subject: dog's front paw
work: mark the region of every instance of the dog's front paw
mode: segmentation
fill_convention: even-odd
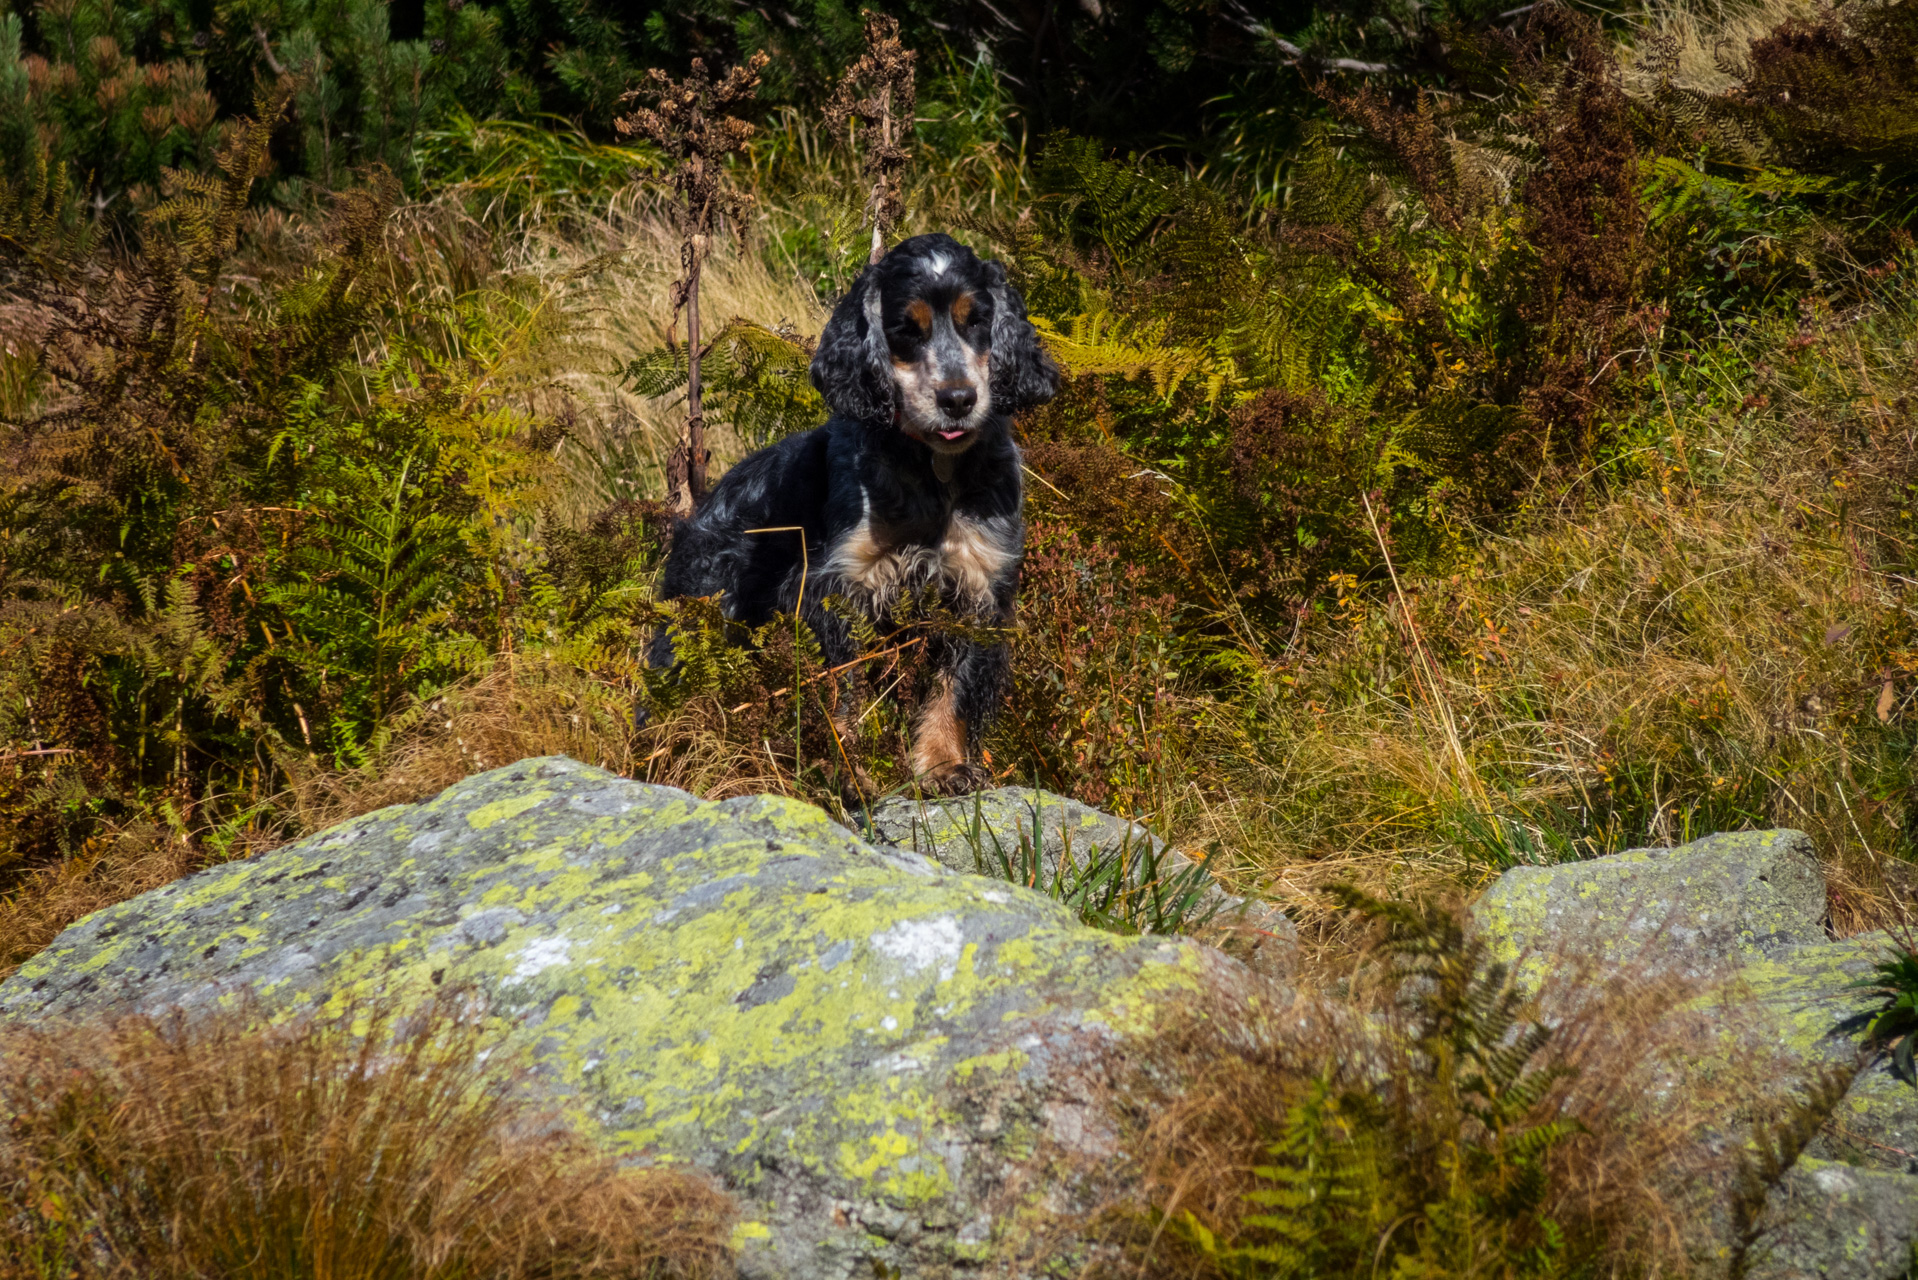
[[[931,797],[952,797],[989,789],[994,782],[991,776],[983,767],[970,762],[958,761],[935,765],[918,776],[917,783],[922,794]]]

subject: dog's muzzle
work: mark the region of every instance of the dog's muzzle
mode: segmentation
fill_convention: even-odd
[[[935,394],[936,407],[946,422],[932,428],[934,434],[948,443],[956,443],[971,434],[972,428],[968,421],[978,403],[978,392],[970,386],[939,388]]]

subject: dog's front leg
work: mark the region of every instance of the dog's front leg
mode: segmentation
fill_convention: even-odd
[[[1006,644],[982,645],[965,640],[947,644],[930,695],[920,714],[915,731],[911,764],[922,792],[937,795],[959,795],[983,789],[991,784],[991,775],[969,757],[1003,697],[1010,670],[1010,654]]]

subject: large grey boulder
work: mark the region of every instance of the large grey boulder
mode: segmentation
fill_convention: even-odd
[[[1061,864],[1080,865],[1096,852],[1144,851],[1162,855],[1162,866],[1175,875],[1194,865],[1182,852],[1172,849],[1142,825],[1046,790],[1013,787],[948,798],[895,797],[877,804],[862,815],[862,825],[877,841],[918,852],[957,873],[1002,874],[1002,858],[1018,867],[1022,846],[1031,850],[1042,878],[1048,883],[1058,875]],[[1198,912],[1233,952],[1264,972],[1284,973],[1297,949],[1297,929],[1277,906],[1233,896],[1208,878]]]
[[[1911,1153],[1918,1152],[1918,1089],[1895,1074],[1888,1054],[1870,1057],[1815,1138],[1769,1199],[1750,1258],[1751,1280],[1905,1280],[1918,1238],[1918,1178]],[[1891,940],[1882,933],[1786,948],[1737,970],[1693,1006],[1719,1013],[1727,1061],[1767,1061],[1779,1078],[1753,1081],[1754,1093],[1785,1084],[1787,1094],[1799,1094],[1815,1070],[1856,1064],[1864,1012],[1878,1002],[1855,984],[1885,952]],[[1701,1061],[1696,1069],[1711,1072],[1716,1064]]]
[[[1759,1236],[1748,1257],[1747,1280],[1885,1280],[1909,1276],[1918,1239],[1918,1177],[1805,1157],[1795,1163],[1769,1202]]]
[[[1857,986],[1894,943],[1886,933],[1874,933],[1793,948],[1739,969],[1706,999],[1725,1013],[1728,1028],[1743,1044],[1766,1047],[1787,1070],[1807,1073],[1818,1068],[1843,1066],[1857,1060],[1866,1012],[1880,1004],[1875,996]],[[1869,1168],[1912,1174],[1918,1146],[1918,1088],[1897,1076],[1889,1055],[1873,1055],[1809,1150],[1812,1155]]]
[[[1087,1170],[1122,1180],[1118,1119],[1103,1098],[1170,1021],[1200,1003],[1254,1017],[1283,995],[1216,950],[1181,938],[1127,938],[1086,928],[1039,893],[947,870],[917,854],[867,845],[808,805],[766,796],[712,803],[555,757],[477,775],[424,802],[384,809],[251,860],[213,868],[87,917],[0,985],[0,1017],[38,1020],[208,1004],[245,989],[277,1017],[354,994],[424,995],[445,984],[481,993],[494,1016],[520,1024],[553,1095],[634,1161],[677,1161],[709,1172],[741,1202],[741,1270],[759,1278],[941,1277],[976,1264],[1046,1212],[1073,1210]]]
[[[1584,862],[1509,870],[1475,903],[1472,920],[1497,957],[1514,965],[1545,992],[1548,1016],[1578,1002],[1582,990],[1571,978],[1604,978],[1624,970],[1643,979],[1689,981],[1698,993],[1682,1014],[1705,1017],[1715,1028],[1716,1048],[1686,1068],[1671,1087],[1764,1063],[1765,1078],[1750,1081],[1749,1096],[1776,1104],[1802,1096],[1816,1072],[1858,1061],[1864,1013],[1877,1001],[1856,985],[1892,943],[1883,933],[1833,941],[1824,932],[1825,884],[1811,840],[1799,831],[1722,833],[1671,849],[1636,850]],[[1918,1235],[1918,1089],[1895,1075],[1885,1055],[1870,1058],[1815,1139],[1770,1195],[1746,1263],[1752,1280],[1904,1280]],[[1728,1117],[1714,1137],[1719,1157],[1710,1239],[1701,1240],[1701,1273],[1714,1275],[1730,1258],[1728,1203],[1742,1143],[1767,1107]]]
[[[1812,843],[1802,831],[1773,830],[1716,834],[1677,848],[1633,850],[1588,861],[1508,870],[1474,905],[1473,917],[1501,960],[1526,963],[1534,972],[1557,957],[1576,956],[1597,966],[1701,977],[1776,954],[1785,948],[1824,941],[1825,886]]]

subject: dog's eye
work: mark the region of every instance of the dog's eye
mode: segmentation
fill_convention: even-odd
[[[892,335],[903,340],[916,341],[924,340],[931,332],[933,315],[931,308],[924,300],[915,300],[907,306],[904,314],[891,330]]]

